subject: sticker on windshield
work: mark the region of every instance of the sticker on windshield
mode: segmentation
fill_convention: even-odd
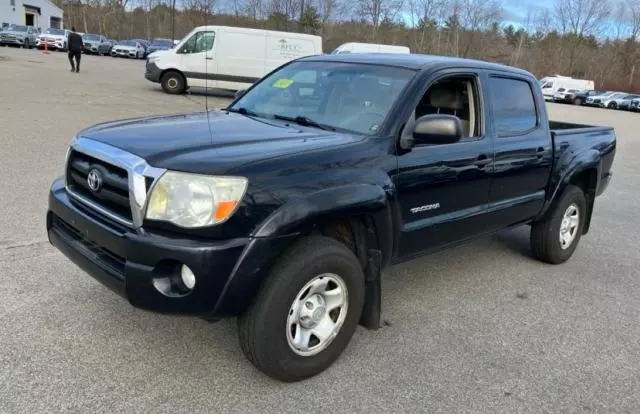
[[[286,89],[287,88],[293,83],[293,80],[289,79],[279,79],[278,81],[274,82],[272,86],[276,88]]]

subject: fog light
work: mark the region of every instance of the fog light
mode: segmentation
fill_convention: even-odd
[[[181,269],[181,278],[184,285],[189,289],[193,289],[196,283],[196,279],[194,274],[191,269],[187,266],[182,264]]]

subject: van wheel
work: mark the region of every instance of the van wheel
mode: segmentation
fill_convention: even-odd
[[[544,220],[532,224],[530,236],[530,241],[533,254],[536,259],[552,264],[560,264],[566,261],[571,257],[577,246],[581,237],[586,216],[586,198],[581,188],[573,185],[569,185],[562,196]]]
[[[327,369],[337,359],[348,344],[355,331],[362,312],[364,300],[364,276],[359,261],[351,251],[341,243],[323,236],[312,236],[299,242],[280,258],[268,277],[250,308],[239,319],[239,335],[241,347],[246,357],[261,371],[272,378],[286,382],[298,381],[315,375]]]
[[[174,71],[168,71],[162,76],[161,83],[163,89],[166,93],[173,94],[180,94],[184,92],[185,88],[185,80],[182,74],[178,72]]]

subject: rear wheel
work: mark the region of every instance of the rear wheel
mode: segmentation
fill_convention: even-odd
[[[161,81],[161,85],[163,89],[166,93],[173,94],[179,94],[183,93],[186,87],[186,83],[183,75],[176,71],[167,71],[162,77]]]
[[[576,186],[570,185],[558,201],[544,220],[532,224],[530,241],[533,254],[536,259],[552,264],[559,264],[568,260],[576,249],[582,234],[586,213],[587,202],[583,190]]]
[[[342,244],[332,239],[320,236],[313,236],[300,242],[281,258],[270,274],[251,307],[239,319],[239,336],[242,349],[247,358],[260,370],[267,375],[278,380],[288,382],[298,381],[315,375],[327,369],[337,359],[348,344],[358,324],[364,303],[364,277],[359,261],[351,251]]]

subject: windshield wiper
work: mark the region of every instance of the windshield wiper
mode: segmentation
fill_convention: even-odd
[[[300,125],[305,126],[313,127],[325,130],[335,131],[335,128],[327,125],[320,124],[313,120],[307,117],[303,116],[290,117],[276,114],[272,116],[276,119],[292,122]]]
[[[257,117],[261,117],[258,114],[244,107],[239,107],[241,108],[228,108],[224,109],[228,112],[237,113],[244,115]]]

